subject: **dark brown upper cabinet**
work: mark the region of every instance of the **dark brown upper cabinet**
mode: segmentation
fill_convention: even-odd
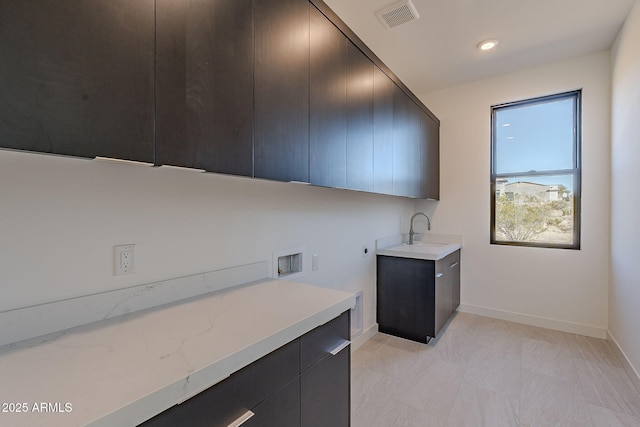
[[[310,7],[310,182],[315,185],[340,188],[346,188],[346,155],[347,151],[346,138],[347,121],[346,108],[347,63],[348,59],[346,37],[319,11],[314,7]]]
[[[373,192],[385,194],[393,194],[393,98],[395,85],[387,75],[377,67],[374,67],[374,112],[373,135],[374,139],[373,164]]]
[[[148,162],[154,162],[153,104],[154,94],[154,0],[98,0],[90,1],[22,0],[0,2],[0,138],[0,147],[87,157],[101,156]]]
[[[277,180],[309,182],[315,185],[418,198],[439,198],[439,121],[322,0],[65,0],[0,1],[0,147],[87,157],[103,156]]]
[[[422,138],[421,121],[421,109],[395,85],[393,99],[393,195],[417,198],[421,197],[423,167],[421,153]]]
[[[157,165],[163,164],[201,169],[216,172],[248,176],[253,176],[253,68],[254,46],[252,0],[157,0]]]
[[[348,47],[346,102],[347,126],[346,187],[350,189],[370,192],[373,191],[374,173],[374,159],[373,155],[374,143],[374,86],[373,73],[374,65],[353,43],[349,42]]]
[[[255,0],[255,92],[254,137],[255,177],[272,179],[282,181],[309,182],[309,13],[310,3],[306,0]]]
[[[439,191],[439,124],[423,111],[421,117],[421,186],[420,197],[438,200],[440,196]]]

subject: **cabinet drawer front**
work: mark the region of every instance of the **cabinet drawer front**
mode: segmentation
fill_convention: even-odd
[[[299,343],[297,339],[276,350],[233,374],[228,378],[204,391],[181,404],[172,407],[143,424],[145,426],[172,426],[187,425],[191,427],[201,426],[212,427],[225,427],[254,407],[297,377],[299,373]]]
[[[300,378],[299,376],[294,380],[255,407],[252,411],[255,415],[245,422],[241,424],[244,427],[300,427]]]
[[[304,371],[338,348],[349,340],[350,322],[349,312],[347,311],[338,317],[327,323],[311,331],[300,338],[300,370]]]

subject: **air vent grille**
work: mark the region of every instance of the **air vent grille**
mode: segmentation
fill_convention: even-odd
[[[415,7],[410,0],[403,0],[378,11],[376,15],[383,25],[388,29],[410,22],[419,18],[419,15]]]

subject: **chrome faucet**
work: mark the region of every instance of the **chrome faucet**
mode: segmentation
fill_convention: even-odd
[[[409,241],[408,244],[413,246],[414,242],[414,235],[419,233],[414,232],[413,227],[413,222],[415,217],[419,215],[423,215],[427,220],[427,230],[431,229],[430,219],[429,218],[426,214],[422,212],[419,212],[414,214],[411,218],[410,225],[409,237]]]

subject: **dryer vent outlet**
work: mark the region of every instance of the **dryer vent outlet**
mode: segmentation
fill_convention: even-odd
[[[306,269],[305,266],[305,257],[304,255],[305,251],[304,247],[299,248],[273,252],[273,269],[272,278],[286,279],[289,280],[304,275]]]
[[[376,12],[376,15],[383,25],[388,29],[390,29],[415,20],[419,18],[419,15],[411,0],[402,0],[386,7]]]

